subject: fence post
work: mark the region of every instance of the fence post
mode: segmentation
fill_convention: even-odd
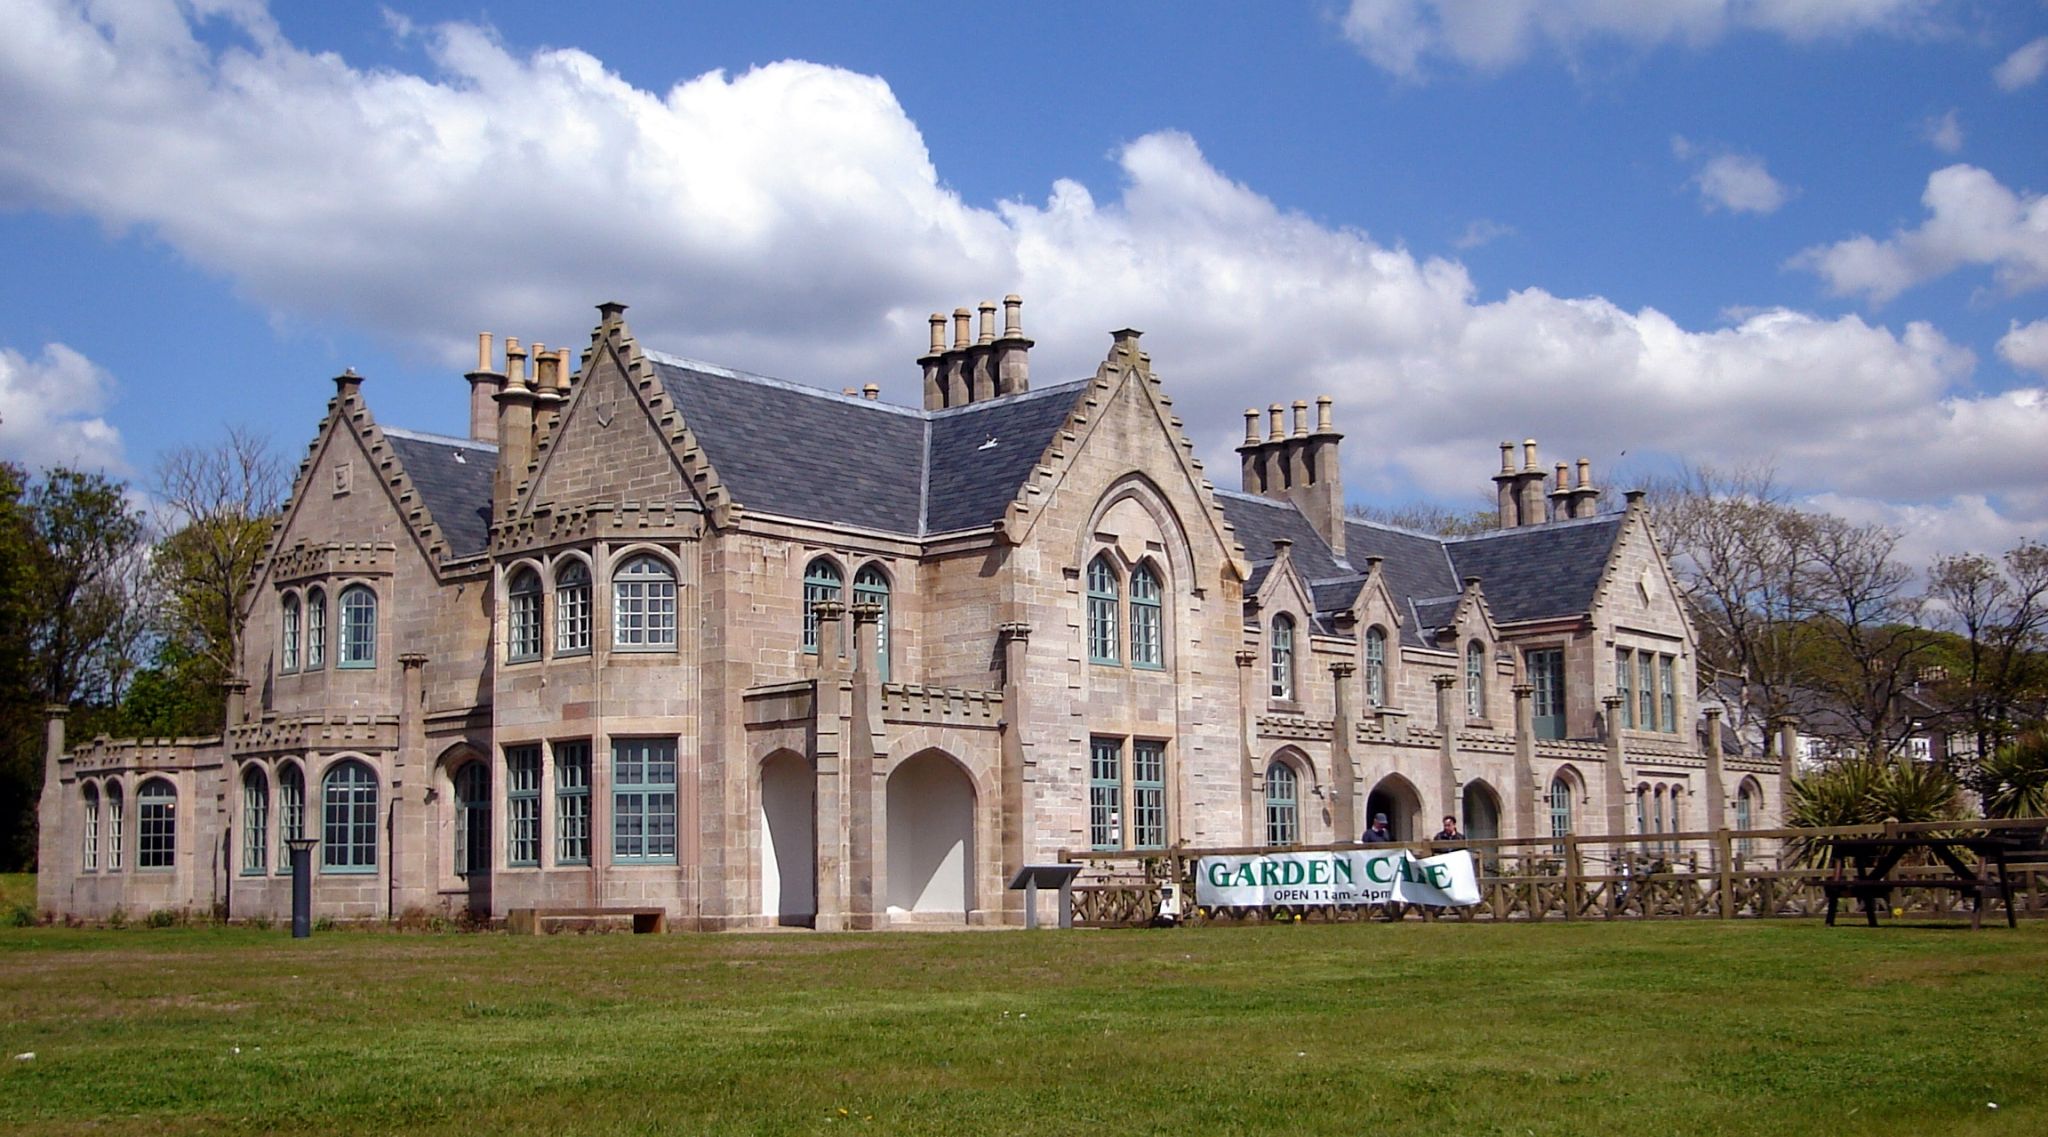
[[[1579,847],[1576,836],[1568,833],[1564,837],[1566,882],[1564,916],[1567,921],[1575,920],[1582,902],[1581,891],[1583,886]]]
[[[1725,920],[1733,920],[1736,916],[1735,878],[1732,861],[1732,840],[1729,830],[1721,828],[1716,830],[1714,838],[1714,854],[1718,871],[1720,898],[1720,917]]]

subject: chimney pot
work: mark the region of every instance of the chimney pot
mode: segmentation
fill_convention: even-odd
[[[1269,426],[1268,441],[1278,441],[1285,437],[1284,424],[1285,408],[1283,404],[1277,402],[1272,404],[1269,409]]]
[[[1332,396],[1326,394],[1320,396],[1316,399],[1317,409],[1317,432],[1322,433],[1332,432],[1332,409],[1334,400]]]
[[[1003,302],[1005,317],[1004,338],[1022,338],[1023,334],[1021,323],[1021,297],[1015,293],[1006,295]]]
[[[1304,438],[1308,435],[1307,416],[1307,402],[1303,400],[1296,400],[1292,403],[1293,415],[1293,437]]]
[[[979,333],[977,343],[982,344],[992,344],[995,339],[995,320],[996,306],[993,301],[984,301],[978,306],[979,316]]]
[[[1566,463],[1558,462],[1555,466],[1555,489],[1560,492],[1566,491],[1569,486],[1568,467]]]
[[[967,308],[961,307],[955,309],[953,316],[954,349],[964,349],[970,345],[970,325],[972,318],[972,312]]]
[[[1508,474],[1513,472],[1512,458],[1513,442],[1503,440],[1500,444],[1501,458],[1501,474]]]
[[[1523,441],[1524,454],[1524,470],[1538,470],[1537,447],[1537,440],[1530,438]]]
[[[1248,408],[1244,411],[1245,425],[1244,445],[1255,445],[1260,441],[1258,431],[1258,412],[1256,408]]]
[[[1590,458],[1581,457],[1577,462],[1577,485],[1580,489],[1591,487]]]
[[[491,351],[493,336],[488,332],[480,332],[478,338],[478,359],[475,371],[480,372],[491,372]]]
[[[879,396],[879,384],[870,383],[865,385],[862,389],[863,396],[868,400],[877,400]]]
[[[945,349],[945,332],[946,318],[943,313],[934,312],[929,316],[930,332],[930,346],[929,355],[940,355]]]

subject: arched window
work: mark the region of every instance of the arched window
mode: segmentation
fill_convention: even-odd
[[[539,574],[532,569],[523,567],[514,573],[508,585],[507,657],[511,662],[538,659],[541,653],[542,588]]]
[[[490,820],[489,773],[483,762],[472,760],[457,769],[454,776],[455,816],[453,858],[454,873],[458,876],[468,876],[474,873],[487,873],[490,868]]]
[[[1753,828],[1760,801],[1760,791],[1753,781],[1745,780],[1740,786],[1735,803],[1735,828],[1739,831],[1746,831]],[[1737,843],[1737,852],[1744,857],[1754,855],[1754,838],[1742,838]]]
[[[1295,624],[1291,616],[1282,613],[1273,619],[1270,629],[1270,696],[1278,700],[1293,700],[1295,693],[1295,670],[1294,666]]]
[[[123,790],[119,782],[109,781],[106,786],[106,800],[108,839],[108,870],[116,872],[123,870],[125,855],[125,806]]]
[[[375,595],[369,587],[359,584],[347,587],[340,595],[340,637],[338,666],[345,668],[368,668],[376,666],[377,604]]]
[[[1116,664],[1121,661],[1118,613],[1120,605],[1120,582],[1107,554],[1100,554],[1091,561],[1087,570],[1087,625],[1090,662],[1100,664]]]
[[[1561,774],[1553,777],[1548,789],[1548,804],[1550,819],[1550,831],[1553,838],[1562,838],[1573,832],[1572,802],[1573,792],[1571,782]],[[1562,852],[1562,846],[1557,846],[1554,851]]]
[[[1130,579],[1130,655],[1132,664],[1138,667],[1163,668],[1162,591],[1160,576],[1148,561],[1140,564],[1132,573]]]
[[[666,562],[656,556],[643,554],[627,561],[614,572],[614,645],[621,648],[674,650],[677,640],[677,596],[675,575]]]
[[[820,631],[816,605],[829,602],[836,603],[840,601],[843,576],[840,569],[830,560],[820,557],[810,562],[806,569],[803,584],[803,613],[802,648],[805,653],[816,655],[820,650]]]
[[[556,588],[555,655],[587,654],[591,649],[591,576],[588,566],[580,559],[568,559],[556,573]]]
[[[261,874],[267,872],[269,865],[269,793],[268,782],[261,768],[252,765],[246,769],[242,781],[243,785],[242,868],[245,874]]]
[[[83,811],[81,865],[83,871],[90,872],[97,871],[99,863],[100,798],[96,784],[87,781],[81,788]]]
[[[1298,776],[1293,767],[1284,761],[1274,760],[1267,768],[1265,777],[1267,832],[1267,844],[1277,846],[1292,845],[1300,842],[1298,791]]]
[[[137,794],[138,834],[137,869],[142,870],[168,870],[175,866],[176,842],[176,792],[170,782],[161,778],[152,778],[142,784]]]
[[[306,626],[305,667],[308,671],[324,667],[327,619],[326,595],[323,589],[315,587],[308,590],[306,597]]]
[[[1386,706],[1387,682],[1386,662],[1387,638],[1385,630],[1376,625],[1368,629],[1365,646],[1365,681],[1366,693],[1370,707],[1379,708]]]
[[[853,592],[854,604],[872,604],[881,608],[876,627],[876,666],[882,681],[889,681],[890,590],[888,578],[878,565],[870,564],[861,569],[855,578]]]
[[[285,594],[281,608],[281,670],[288,673],[298,671],[300,663],[301,604],[295,594]]]
[[[1485,684],[1485,647],[1477,640],[1468,643],[1465,655],[1466,710],[1468,719],[1474,720],[1483,719],[1486,713]]]
[[[322,871],[332,873],[369,873],[375,871],[377,860],[377,823],[378,791],[374,773],[365,763],[346,759],[327,771],[322,783]]]
[[[280,764],[278,772],[279,792],[279,838],[280,846],[286,840],[303,837],[305,833],[305,783],[302,771],[295,763]],[[280,858],[279,871],[289,871],[288,858]]]

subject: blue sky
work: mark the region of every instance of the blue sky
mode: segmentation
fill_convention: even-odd
[[[977,5],[612,4],[597,18],[567,4],[14,1],[0,53],[0,235],[14,270],[0,277],[0,458],[86,464],[146,480],[161,451],[250,424],[296,455],[347,365],[386,424],[460,433],[477,331],[580,346],[601,300],[618,299],[645,344],[825,387],[876,381],[893,400],[913,402],[926,313],[1021,292],[1038,383],[1089,374],[1117,326],[1138,326],[1218,484],[1232,487],[1243,407],[1334,394],[1353,500],[1480,505],[1503,438],[1538,437],[1548,462],[1590,456],[1603,483],[1693,464],[1773,464],[1784,487],[1826,509],[1900,528],[1908,555],[2006,546],[2048,529],[2048,4],[1949,0],[1559,0]]]

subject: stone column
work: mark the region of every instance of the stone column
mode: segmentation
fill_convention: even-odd
[[[1513,837],[1536,837],[1537,797],[1539,790],[1534,768],[1535,740],[1533,721],[1533,684],[1520,683],[1513,685],[1515,737],[1514,794],[1512,805],[1514,812]]]
[[[1706,720],[1705,773],[1705,789],[1707,800],[1706,828],[1711,831],[1724,828],[1727,799],[1725,791],[1725,768],[1720,722],[1723,711],[1718,707],[1706,707],[1703,711]]]
[[[1003,650],[1003,717],[999,725],[1001,773],[1000,869],[1004,882],[1031,858],[1026,843],[1034,828],[1030,797],[1035,777],[1026,758],[1023,740],[1029,712],[1027,674],[1030,627],[1026,622],[1003,623],[998,630]],[[1005,922],[1022,921],[1022,895],[1004,890]]]
[[[1457,744],[1457,735],[1463,724],[1454,713],[1454,691],[1458,681],[1457,676],[1452,674],[1437,674],[1432,680],[1435,688],[1437,717],[1440,736],[1439,769],[1440,792],[1439,797],[1440,812],[1444,815],[1458,815],[1458,781],[1455,761]]]
[[[1610,694],[1602,697],[1602,704],[1605,709],[1606,759],[1605,787],[1607,828],[1608,835],[1623,836],[1627,835],[1624,759],[1619,713],[1623,700],[1622,696]]]
[[[398,745],[391,774],[393,808],[392,843],[385,865],[393,884],[389,892],[396,915],[409,906],[428,906],[438,890],[438,868],[430,851],[435,848],[434,810],[430,803],[433,774],[426,751],[424,673],[428,657],[422,653],[400,654],[401,676]],[[486,754],[484,760],[491,769],[491,787],[502,799],[503,771],[497,754]],[[493,840],[493,876],[502,859],[497,850],[503,843]],[[309,826],[313,817],[309,786]]]
[[[1362,829],[1357,814],[1357,773],[1352,751],[1356,735],[1354,678],[1357,668],[1352,661],[1338,661],[1330,665],[1335,695],[1333,733],[1329,777],[1335,840],[1348,841]]]
[[[1240,751],[1238,784],[1240,796],[1240,841],[1247,846],[1261,844],[1257,830],[1257,814],[1253,789],[1258,772],[1257,737],[1257,707],[1263,705],[1256,682],[1258,653],[1240,649],[1234,657],[1238,670],[1239,683]]]

